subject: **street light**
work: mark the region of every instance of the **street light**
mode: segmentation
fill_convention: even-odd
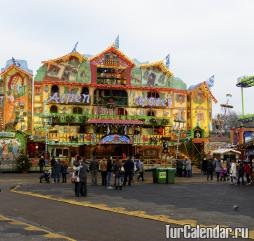
[[[52,123],[52,117],[50,117],[47,113],[40,118],[43,118],[44,129],[45,135],[45,158],[47,158],[48,148],[48,125]]]

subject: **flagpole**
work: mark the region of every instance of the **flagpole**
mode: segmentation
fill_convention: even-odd
[[[242,108],[242,116],[244,116],[244,100],[243,87],[241,87],[241,94]]]

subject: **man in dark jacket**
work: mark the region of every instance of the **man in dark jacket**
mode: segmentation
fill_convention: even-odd
[[[124,174],[124,187],[126,184],[128,178],[128,185],[131,186],[131,183],[134,170],[134,163],[131,159],[127,159],[124,164],[123,166],[124,168],[125,173]]]
[[[87,164],[83,161],[81,161],[81,163],[79,167],[79,187],[80,195],[83,196],[87,196],[87,174],[88,168]]]
[[[93,158],[90,162],[89,167],[89,171],[91,175],[91,184],[93,185],[97,185],[97,174],[99,170],[99,164],[97,160]]]
[[[43,171],[43,169],[45,165],[45,160],[43,156],[41,156],[41,158],[39,160],[40,173],[44,172]]]
[[[213,175],[214,167],[212,159],[210,159],[206,164],[206,171],[207,177],[207,181],[209,180],[209,176],[212,181],[213,179]]]

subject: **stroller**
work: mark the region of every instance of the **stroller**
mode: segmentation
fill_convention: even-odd
[[[48,183],[50,182],[51,172],[51,167],[49,170],[45,171],[44,172],[40,177],[40,182],[41,184],[43,179],[44,180]]]

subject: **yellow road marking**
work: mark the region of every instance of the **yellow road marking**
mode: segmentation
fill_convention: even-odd
[[[184,219],[180,220],[173,219],[168,216],[164,215],[153,215],[149,214],[144,211],[130,211],[122,207],[110,207],[105,204],[97,204],[85,201],[78,201],[73,199],[69,199],[59,198],[48,195],[44,195],[36,193],[24,191],[17,190],[17,186],[10,191],[12,192],[20,194],[27,195],[40,198],[56,201],[74,205],[92,208],[104,211],[113,212],[113,213],[122,214],[135,217],[152,220],[154,221],[158,221],[166,223],[178,225],[182,226],[188,224],[194,227],[199,223],[195,220]],[[249,230],[249,237],[250,239],[254,239],[254,230]],[[202,227],[212,227],[217,225],[205,225],[199,224]],[[229,226],[224,226],[227,227]]]
[[[77,241],[74,239],[69,237],[56,233],[51,232],[45,229],[37,227],[33,225],[23,222],[22,221],[0,215],[0,221],[7,221],[9,224],[14,225],[18,225],[25,226],[24,229],[30,231],[41,231],[45,233],[45,234],[41,235],[47,238],[57,239],[61,239],[69,241]]]

